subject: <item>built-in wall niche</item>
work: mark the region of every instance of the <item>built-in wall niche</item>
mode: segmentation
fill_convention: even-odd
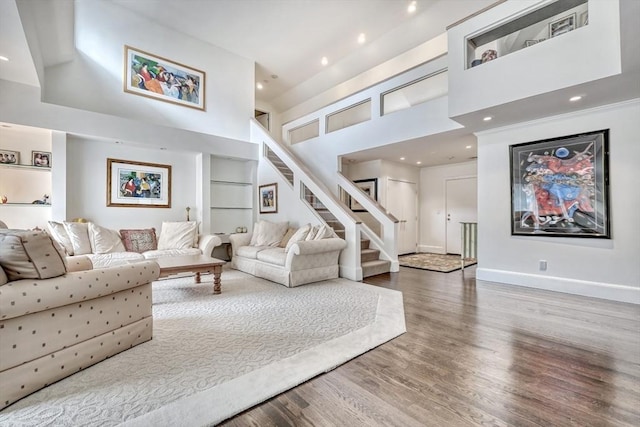
[[[485,29],[481,33],[469,35],[466,39],[467,52],[466,57],[466,69],[472,68],[548,40],[552,38],[561,36],[584,26],[588,25],[588,0],[558,0],[550,3],[546,2],[534,10],[525,10],[518,15],[510,18],[507,22],[501,22],[489,29]]]
[[[233,233],[242,228],[251,230],[254,219],[254,208],[255,192],[254,188],[256,161],[226,158],[211,156],[210,194],[211,224],[211,232],[228,234]]]

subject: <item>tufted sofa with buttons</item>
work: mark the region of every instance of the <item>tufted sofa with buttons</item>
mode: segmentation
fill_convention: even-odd
[[[151,282],[159,277],[159,265],[154,261],[147,261],[109,268],[93,269],[91,261],[85,257],[76,257],[66,268],[66,273],[57,277],[39,279],[30,278],[11,280],[9,272],[0,267],[0,409],[48,385],[152,338],[152,299]]]

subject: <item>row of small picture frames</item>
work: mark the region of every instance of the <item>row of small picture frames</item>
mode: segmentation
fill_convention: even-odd
[[[52,157],[51,152],[41,151],[32,151],[31,165],[39,167],[51,167]],[[0,149],[0,164],[7,164],[20,165],[20,152],[12,150]]]
[[[577,14],[573,13],[556,20],[549,23],[549,38],[553,38],[571,31],[579,27],[588,25],[588,11],[586,11],[582,13],[581,12],[579,21],[577,21]],[[525,40],[525,47],[528,47],[543,41],[547,38],[541,38],[543,39],[531,40]]]

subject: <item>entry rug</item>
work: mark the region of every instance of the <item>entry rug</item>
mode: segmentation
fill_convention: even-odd
[[[335,279],[293,288],[289,288],[234,270],[225,270],[222,275],[222,295],[212,295],[211,276],[203,276],[203,283],[195,285],[193,276],[153,282],[153,339],[121,353],[47,387],[0,411],[0,426],[196,426],[213,425],[333,368],[405,332],[402,294],[396,291],[341,279]]]
[[[459,255],[451,255],[428,253],[416,253],[418,254],[403,255],[398,257],[400,266],[447,273],[461,269],[461,259]],[[465,267],[476,264],[477,260],[473,258],[465,259]]]

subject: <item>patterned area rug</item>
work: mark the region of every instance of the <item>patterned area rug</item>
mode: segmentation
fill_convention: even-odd
[[[427,270],[447,273],[461,269],[461,260],[459,255],[448,255],[429,253],[416,253],[418,254],[403,255],[398,257],[400,266],[408,267]],[[465,259],[465,267],[476,264],[478,260],[471,258]]]
[[[402,293],[338,278],[290,289],[234,270],[224,270],[222,277],[222,294],[213,296],[206,275],[198,286],[191,277],[153,282],[153,308],[154,324],[153,339],[66,378],[17,402],[0,412],[0,425],[41,426],[92,426],[209,425],[217,423],[347,361],[405,332]]]

